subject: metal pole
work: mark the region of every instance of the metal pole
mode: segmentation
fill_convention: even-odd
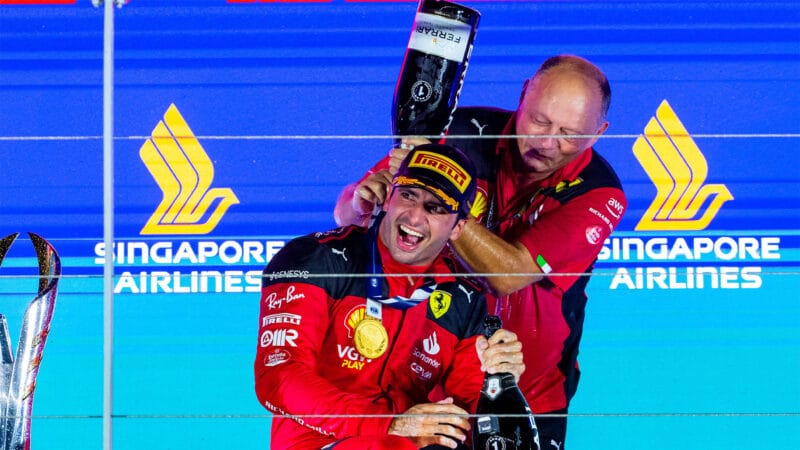
[[[103,172],[103,186],[104,198],[103,211],[105,256],[104,267],[104,380],[103,403],[103,450],[112,450],[113,445],[112,434],[113,390],[113,317],[114,273],[113,251],[114,233],[114,162],[113,141],[114,133],[113,122],[114,110],[113,103],[114,83],[114,1],[104,1],[104,43],[103,66],[103,153],[104,157]]]

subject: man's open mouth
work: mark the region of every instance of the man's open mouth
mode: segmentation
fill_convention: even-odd
[[[399,233],[399,237],[403,244],[410,246],[414,246],[418,244],[423,238],[424,240],[424,235],[402,224],[398,226]]]

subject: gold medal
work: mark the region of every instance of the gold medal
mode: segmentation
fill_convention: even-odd
[[[381,321],[368,317],[366,317],[356,325],[354,332],[354,340],[355,346],[359,353],[365,357],[371,359],[375,359],[381,356],[386,352],[388,345],[388,334]]]

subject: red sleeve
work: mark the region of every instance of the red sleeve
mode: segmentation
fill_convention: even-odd
[[[392,413],[383,406],[384,402],[373,403],[371,399],[343,392],[320,375],[325,373],[323,367],[317,367],[323,359],[319,353],[328,328],[328,297],[322,287],[296,282],[280,282],[266,286],[262,289],[259,324],[259,339],[254,367],[257,398],[264,406],[275,413],[302,416],[310,415],[314,417],[300,417],[299,422],[318,432],[331,435],[338,438],[387,431],[392,417],[367,418],[356,420],[350,417],[340,419],[337,415],[349,414],[386,415]]]
[[[550,280],[563,290],[568,290],[577,279],[577,275],[552,276],[556,274],[580,274],[589,268],[601,250],[604,242],[610,235],[621,219],[627,204],[624,194],[621,190],[614,188],[596,188],[540,216],[518,239],[528,250],[534,260],[545,274],[550,274]]]

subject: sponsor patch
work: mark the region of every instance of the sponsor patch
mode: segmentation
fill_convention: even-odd
[[[351,309],[345,316],[344,326],[347,331],[347,336],[352,339],[354,335],[355,328],[360,321],[363,320],[366,314],[366,305],[360,305]]]
[[[295,341],[298,337],[298,331],[293,329],[279,329],[277,330],[267,330],[262,333],[260,340],[260,345],[264,348],[272,346],[273,347],[282,347],[286,346],[297,347]]]
[[[275,324],[283,324],[300,325],[301,320],[302,316],[294,314],[286,313],[279,313],[266,316],[262,318],[262,327],[264,327]]]
[[[601,241],[602,237],[602,228],[598,226],[588,226],[585,231],[587,240],[592,245],[596,244]]]
[[[426,353],[430,355],[435,355],[439,353],[440,349],[438,342],[438,338],[435,330],[429,337],[423,340],[423,347]]]
[[[411,371],[418,377],[423,380],[430,380],[433,374],[432,372],[416,362],[411,362],[410,367]]]
[[[305,298],[305,296],[302,292],[295,295],[296,286],[291,285],[287,287],[285,297],[278,297],[278,292],[271,292],[266,296],[264,300],[268,305],[268,309],[276,309],[281,307],[285,304],[287,304],[299,299]]]
[[[371,362],[372,360],[367,358],[360,354],[356,348],[348,345],[344,346],[337,344],[338,355],[341,359],[341,367],[352,370],[362,370],[366,364]]]
[[[441,318],[444,314],[448,311],[451,304],[451,295],[444,291],[439,290],[435,290],[431,295],[429,299],[429,304],[434,317],[437,319]]]
[[[291,359],[291,354],[287,350],[283,349],[276,349],[264,356],[264,366],[269,367],[273,367],[285,363]]]
[[[624,211],[624,205],[616,199],[611,197],[606,204],[606,208],[610,215],[616,219],[620,219]]]

